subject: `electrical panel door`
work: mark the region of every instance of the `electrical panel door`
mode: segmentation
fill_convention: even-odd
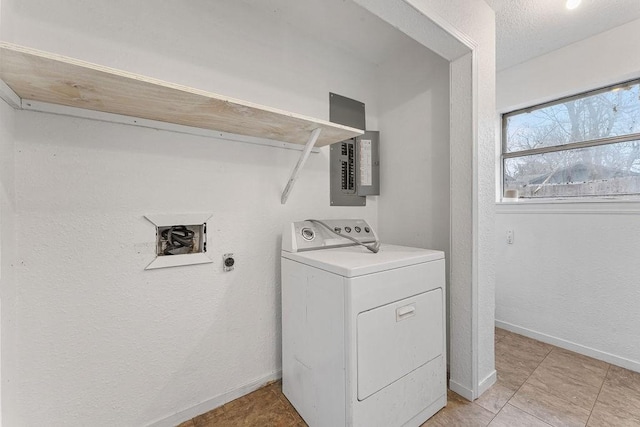
[[[364,135],[355,138],[356,164],[355,184],[356,188],[356,192],[359,196],[376,195],[380,195],[379,182],[379,169],[380,165],[379,158],[379,131],[365,131]]]
[[[366,206],[366,195],[379,195],[379,131],[365,131],[364,135],[331,145],[330,152],[330,202],[332,206]],[[365,129],[365,107],[364,103],[330,92],[330,121],[360,129]]]

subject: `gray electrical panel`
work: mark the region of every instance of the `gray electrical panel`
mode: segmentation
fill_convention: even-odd
[[[330,116],[329,121],[358,129],[366,129],[365,114],[365,104],[359,101],[348,98],[334,93],[330,93]]]
[[[356,166],[355,138],[330,145],[330,204],[333,206],[366,206],[366,197],[357,195],[356,188]]]
[[[330,202],[332,206],[366,206],[366,195],[379,195],[379,131],[365,131],[364,135],[330,145]],[[360,129],[365,129],[365,107],[363,103],[336,94],[330,93],[330,121]]]

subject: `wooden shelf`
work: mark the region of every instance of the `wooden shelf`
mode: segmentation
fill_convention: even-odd
[[[23,100],[38,101],[183,125],[298,144],[307,144],[314,129],[322,129],[314,146],[323,146],[342,141],[363,134],[361,130],[276,109],[146,77],[8,43],[0,42],[0,78]]]

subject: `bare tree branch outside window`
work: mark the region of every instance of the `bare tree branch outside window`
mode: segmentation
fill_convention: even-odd
[[[503,190],[518,190],[520,197],[528,198],[580,197],[640,194],[640,79],[607,88],[503,115]]]

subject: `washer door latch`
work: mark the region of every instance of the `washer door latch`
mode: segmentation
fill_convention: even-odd
[[[408,319],[409,318],[415,316],[415,309],[416,311],[415,303],[410,304],[396,309],[396,320],[397,322]]]

